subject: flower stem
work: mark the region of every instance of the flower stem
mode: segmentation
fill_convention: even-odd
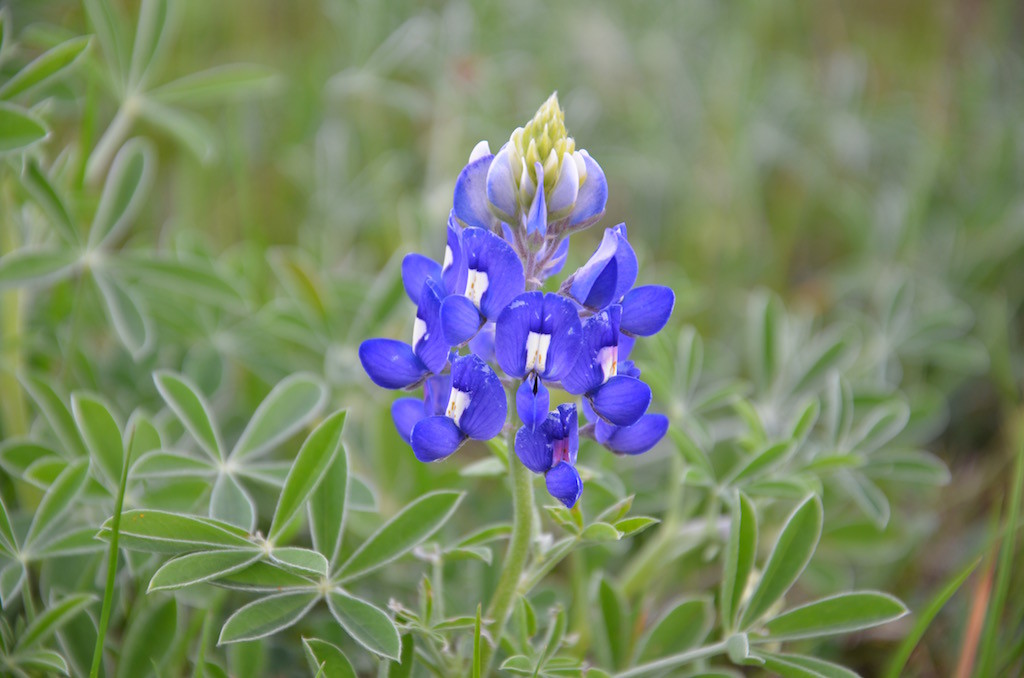
[[[513,446],[510,438],[508,449],[508,461],[513,493],[513,529],[500,578],[487,610],[486,617],[490,620],[488,629],[492,644],[483,644],[482,655],[483,676],[489,675],[495,649],[500,640],[514,603],[531,544],[534,502],[532,479],[528,470],[513,452]]]

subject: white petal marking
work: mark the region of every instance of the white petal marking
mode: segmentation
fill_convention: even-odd
[[[412,344],[411,344],[414,350],[420,341],[425,338],[429,338],[427,334],[427,327],[425,321],[417,316],[414,321]]]
[[[527,372],[533,371],[542,372],[546,369],[546,365],[551,339],[551,335],[547,334],[543,334],[531,331],[527,337],[526,352],[527,356],[526,368]]]
[[[488,288],[489,282],[488,273],[469,268],[465,296],[469,298],[479,310],[482,297]]]
[[[468,393],[452,388],[445,415],[452,419],[457,426],[459,426],[463,414],[470,404],[471,399]]]
[[[604,346],[599,352],[597,358],[603,374],[603,379],[602,383],[606,382],[613,376],[617,376],[618,350],[618,346]]]

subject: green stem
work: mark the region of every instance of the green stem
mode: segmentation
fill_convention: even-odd
[[[124,459],[112,523],[110,548],[108,553],[107,576],[100,621],[97,631],[97,639],[89,678],[97,678],[99,674],[101,665],[106,633],[112,608],[117,571],[119,548],[119,531],[129,470],[130,461],[135,432],[133,427],[124,454]]]
[[[97,184],[131,129],[138,105],[134,99],[129,98],[122,105],[90,155],[86,168],[85,180],[91,184]]]
[[[726,651],[726,643],[723,641],[666,657],[634,667],[625,671],[615,674],[615,678],[632,678],[657,672],[717,655]]]
[[[513,529],[500,578],[487,610],[486,617],[490,620],[489,629],[492,644],[483,644],[482,659],[483,675],[489,675],[495,649],[499,643],[519,589],[520,582],[532,541],[533,512],[534,508],[533,485],[529,470],[521,463],[513,451],[513,445],[510,439],[508,447],[508,462],[513,494]]]

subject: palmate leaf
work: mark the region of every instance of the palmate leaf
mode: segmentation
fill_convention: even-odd
[[[350,503],[350,480],[347,451],[342,441],[331,463],[323,474],[323,478],[309,499],[307,506],[310,531],[314,548],[327,557],[331,566],[336,564],[340,553],[344,529],[346,512]]]
[[[327,390],[323,382],[313,375],[298,373],[285,378],[273,388],[254,413],[230,455],[239,458],[252,458],[266,453],[298,431],[319,412],[327,397]]]
[[[273,73],[265,67],[253,64],[233,64],[216,67],[188,75],[150,90],[149,96],[163,104],[187,104],[191,106],[222,102],[266,94],[276,86],[276,79]]]
[[[165,0],[143,0],[140,7],[139,14],[131,57],[128,78],[129,85],[135,87],[143,84],[161,48],[166,42],[172,4]]]
[[[230,473],[222,472],[217,475],[211,495],[210,506],[210,517],[238,526],[249,532],[255,531],[256,517],[256,508],[254,500],[236,477]]]
[[[157,371],[153,376],[158,391],[186,428],[212,460],[217,461],[222,458],[222,447],[219,433],[216,427],[212,413],[204,398],[195,386],[185,376],[166,371]]]
[[[760,618],[790,589],[809,562],[817,546],[821,534],[823,518],[823,509],[819,498],[814,495],[806,499],[791,513],[780,534],[766,563],[761,577],[741,617],[739,628],[747,629]]]
[[[128,548],[153,552],[176,553],[198,550],[229,549],[251,549],[253,544],[245,531],[233,525],[210,519],[158,510],[134,509],[123,513],[120,530],[121,543]],[[111,521],[109,518],[100,529],[100,538],[109,539]]]
[[[20,380],[25,389],[36,403],[58,438],[62,445],[60,450],[66,458],[87,457],[87,452],[70,409],[65,403],[65,399],[47,377],[40,374],[31,373],[20,375]]]
[[[5,102],[0,102],[0,154],[24,150],[30,146],[45,139],[49,136],[49,130],[43,121],[25,109]]]
[[[49,218],[49,222],[66,245],[76,246],[80,244],[80,238],[65,202],[47,175],[34,158],[27,158],[23,173],[18,177],[29,194],[43,210]]]
[[[202,551],[181,556],[168,561],[160,567],[150,580],[148,591],[176,589],[222,577],[247,567],[262,557],[262,552],[254,548],[250,550],[235,549]]]
[[[262,638],[274,634],[295,624],[309,611],[319,598],[319,593],[303,591],[280,593],[258,599],[244,606],[231,615],[222,628],[218,645]]]
[[[173,596],[147,598],[145,604],[133,604],[133,612],[126,624],[127,631],[120,643],[120,653],[117,664],[116,678],[134,678],[151,674],[154,666],[161,666],[174,644],[177,633],[177,603]]]
[[[388,615],[371,604],[339,589],[329,593],[327,597],[328,605],[333,615],[352,638],[371,652],[393,660],[398,660],[401,648],[400,636],[396,627]]]
[[[118,238],[131,223],[148,196],[155,172],[155,152],[150,141],[137,136],[124,144],[113,159],[88,236],[88,246],[96,247]]]
[[[42,643],[55,633],[73,617],[96,601],[96,597],[91,594],[72,594],[49,606],[32,620],[18,639],[15,649],[20,650],[30,649]]]
[[[91,36],[83,36],[70,39],[50,49],[25,66],[11,77],[7,82],[0,86],[0,99],[11,99],[32,88],[43,84],[50,80],[66,74],[88,47],[91,41]]]
[[[765,624],[765,632],[773,641],[798,639],[852,632],[894,621],[907,614],[907,609],[899,600],[887,594],[874,591],[859,591],[839,594],[805,604],[776,616]]]
[[[348,581],[365,575],[400,557],[439,530],[453,513],[465,494],[449,491],[439,491],[426,494],[408,505],[367,539],[348,559],[341,567],[338,573],[340,582]]]
[[[77,270],[79,263],[79,256],[77,252],[67,250],[26,248],[13,251],[0,258],[0,289],[14,287],[51,284],[70,276]],[[0,114],[0,124],[2,124],[2,114]]]
[[[327,577],[329,565],[326,558],[318,552],[298,547],[279,547],[271,550],[269,555],[272,561],[288,569],[297,570],[306,575],[315,575],[321,577]]]
[[[95,395],[79,392],[72,395],[71,403],[73,415],[92,458],[99,469],[108,488],[116,487],[120,479],[124,456],[122,434],[119,425],[105,402]]]
[[[151,320],[139,295],[125,286],[118,280],[100,270],[93,270],[94,278],[105,304],[108,317],[120,341],[136,361],[146,355],[150,350],[154,336]]]
[[[303,646],[313,674],[328,678],[357,678],[357,674],[349,661],[342,651],[334,645],[325,641],[314,638],[302,638]]]
[[[714,624],[715,618],[713,605],[710,596],[684,599],[671,606],[657,622],[652,626],[639,643],[638,661],[649,661],[675,653],[685,651],[697,646],[706,639]]]
[[[723,559],[724,569],[719,598],[720,612],[723,624],[731,630],[735,627],[737,611],[755,561],[758,537],[756,512],[750,498],[738,491],[734,496],[729,539]]]
[[[54,481],[45,493],[34,514],[26,535],[24,547],[27,549],[34,544],[39,537],[53,528],[61,517],[69,510],[84,486],[88,475],[88,464],[84,461],[80,461],[67,466]]]

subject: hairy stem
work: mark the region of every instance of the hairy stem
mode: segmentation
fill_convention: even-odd
[[[513,502],[513,528],[500,578],[487,610],[486,617],[490,620],[488,630],[493,644],[483,644],[482,657],[483,675],[489,675],[496,647],[500,641],[518,591],[520,582],[530,548],[532,534],[534,500],[532,479],[529,470],[522,464],[514,453],[510,434],[508,458],[509,470],[512,482]]]

